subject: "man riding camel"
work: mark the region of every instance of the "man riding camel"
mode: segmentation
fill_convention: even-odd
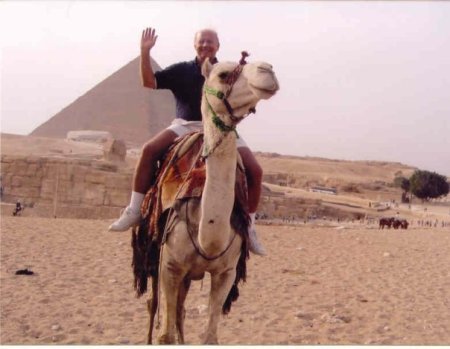
[[[150,52],[157,40],[155,29],[147,28],[142,32],[141,45],[141,56],[140,67],[143,86],[152,89],[170,89],[174,95],[176,102],[176,117],[170,126],[160,132],[145,144],[142,149],[142,153],[135,170],[132,192],[130,202],[121,215],[109,228],[110,231],[125,231],[135,225],[139,224],[141,217],[140,208],[146,194],[153,182],[156,170],[156,165],[176,138],[195,131],[202,131],[201,98],[204,79],[201,73],[202,63],[208,58],[212,64],[217,62],[216,54],[220,46],[217,33],[210,29],[204,29],[197,32],[194,39],[194,47],[197,55],[194,60],[174,64],[161,71],[154,73],[151,64]],[[261,193],[262,169],[243,139],[239,137],[237,142],[238,151],[244,164],[248,188],[248,206],[252,223],[249,228],[249,250],[258,255],[266,255],[265,250],[258,240],[254,226],[255,216]]]

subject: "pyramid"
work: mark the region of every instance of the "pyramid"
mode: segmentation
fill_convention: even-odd
[[[168,126],[175,116],[175,105],[174,98],[171,92],[167,90],[151,90],[142,86],[140,75],[140,57],[137,57],[101,82],[31,132],[30,135],[35,136],[55,138],[66,138],[68,131],[85,130],[107,131],[111,133],[114,138],[124,140],[128,147],[139,147],[159,131]],[[162,68],[152,59],[152,66],[155,72]]]

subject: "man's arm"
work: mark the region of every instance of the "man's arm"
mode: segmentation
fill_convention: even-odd
[[[143,86],[148,88],[155,89],[156,87],[156,82],[153,70],[151,64],[150,52],[153,47],[156,43],[157,35],[155,35],[155,29],[150,28],[146,28],[142,33],[141,42],[141,58],[140,62],[141,78]]]

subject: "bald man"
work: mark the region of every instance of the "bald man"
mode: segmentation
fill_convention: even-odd
[[[143,200],[153,181],[156,170],[156,164],[176,138],[194,131],[202,131],[201,101],[204,78],[201,73],[202,63],[208,58],[212,64],[217,62],[216,54],[220,46],[218,35],[213,29],[202,29],[195,34],[194,45],[196,56],[193,60],[174,64],[161,71],[154,73],[151,66],[150,52],[157,40],[154,28],[147,28],[142,32],[141,43],[141,77],[143,86],[152,89],[170,89],[174,95],[176,102],[176,117],[170,126],[159,133],[144,145],[135,171],[131,198],[129,204],[123,212],[120,218],[109,227],[109,231],[126,231],[131,227],[138,224],[141,218],[140,209]],[[265,255],[265,250],[257,238],[254,226],[255,214],[261,194],[262,169],[241,136],[237,141],[238,150],[242,158],[245,169],[248,186],[248,205],[252,223],[249,229],[249,248],[251,252],[260,255]]]

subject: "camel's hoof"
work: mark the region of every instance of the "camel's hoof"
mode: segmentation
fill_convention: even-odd
[[[203,338],[204,338],[203,343],[205,345],[219,345],[217,336],[208,335],[204,335]]]
[[[175,337],[172,335],[164,334],[158,337],[158,339],[157,344],[175,344]]]
[[[205,345],[217,345],[219,344],[217,340],[207,340],[202,343]]]

